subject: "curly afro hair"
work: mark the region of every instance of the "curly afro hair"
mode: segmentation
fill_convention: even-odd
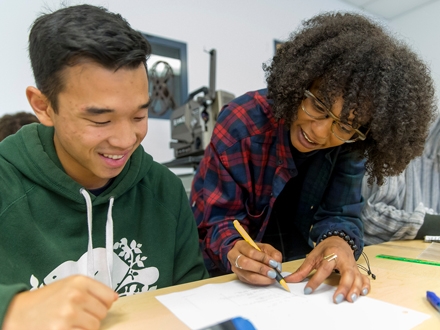
[[[288,128],[296,118],[300,104],[304,97],[304,91],[318,81],[318,89],[324,103],[330,108],[337,97],[342,97],[344,102],[340,118],[346,121],[351,111],[354,115],[353,125],[368,132],[366,140],[353,143],[347,146],[359,152],[360,157],[366,157],[366,170],[369,176],[369,183],[376,181],[379,185],[383,184],[385,177],[400,174],[411,160],[422,153],[430,124],[435,116],[436,108],[433,84],[428,67],[402,42],[388,33],[379,24],[359,14],[347,13],[324,13],[305,21],[277,51],[271,63],[263,66],[268,86],[268,97],[274,101],[274,114],[277,119],[284,119]]]

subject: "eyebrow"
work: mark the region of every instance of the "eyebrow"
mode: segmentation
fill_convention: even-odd
[[[323,107],[328,111],[329,111],[334,114],[331,109],[332,108],[329,108],[314,94],[310,92],[313,97],[318,104],[319,104]],[[353,127],[351,128],[356,128],[353,125],[353,119],[351,120],[351,124],[349,120],[345,123],[341,120],[340,115],[339,117],[335,115],[338,118],[339,122],[343,123],[344,124]]]
[[[139,107],[139,109],[146,109],[150,106],[151,102],[151,99],[149,99],[148,102],[147,102]]]
[[[321,99],[319,97],[313,94],[312,94],[314,98],[317,102],[320,105],[326,109],[330,111],[331,111],[331,108],[330,108],[323,103],[325,102],[321,101]]]
[[[85,109],[85,112],[90,115],[98,115],[115,112],[115,110],[113,109],[103,108],[89,107]],[[150,106],[151,102],[151,99],[149,99],[149,100],[147,103],[143,104],[138,107],[139,110],[146,109]]]

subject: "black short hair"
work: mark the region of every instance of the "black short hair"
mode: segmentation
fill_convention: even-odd
[[[341,118],[346,121],[350,111],[354,110],[355,118],[353,123],[368,131],[367,139],[350,144],[349,147],[359,152],[360,157],[366,157],[366,170],[370,176],[369,184],[375,179],[379,185],[383,183],[384,177],[401,173],[411,160],[422,153],[430,125],[436,113],[436,102],[429,68],[401,41],[378,23],[361,15],[352,13],[323,13],[304,22],[277,51],[271,63],[263,66],[268,86],[268,96],[274,100],[274,113],[276,118],[285,120],[287,128],[295,120],[300,104],[304,97],[304,91],[317,81],[319,92],[326,104],[331,106],[336,98],[342,96],[344,100]]]
[[[32,123],[39,123],[38,118],[34,114],[26,112],[18,112],[14,114],[7,114],[0,118],[0,142],[8,136],[14,134],[23,126]]]
[[[151,52],[151,46],[141,33],[131,28],[129,24],[121,15],[109,12],[107,9],[90,5],[78,5],[60,9],[51,13],[45,14],[36,19],[31,29],[29,39],[29,54],[37,88],[47,97],[55,112],[57,112],[57,97],[64,87],[62,73],[67,66],[73,66],[83,59],[89,59],[109,69],[117,70],[122,67],[129,68],[136,68],[142,63],[146,66],[146,61]]]

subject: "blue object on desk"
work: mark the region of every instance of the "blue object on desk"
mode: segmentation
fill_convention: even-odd
[[[203,330],[256,330],[256,329],[249,320],[245,319],[241,317],[236,317],[234,318],[215,325],[202,329]]]
[[[428,301],[432,304],[435,309],[440,312],[440,299],[434,292],[428,291],[427,292],[427,297]]]

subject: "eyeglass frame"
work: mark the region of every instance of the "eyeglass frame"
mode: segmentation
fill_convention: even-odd
[[[353,143],[359,140],[360,140],[364,141],[369,131],[369,128],[366,133],[363,133],[357,129],[348,124],[343,123],[336,115],[332,113],[330,109],[326,106],[312,93],[307,89],[306,89],[304,93],[304,97],[306,98],[310,97],[314,99],[327,113],[328,115],[326,117],[322,118],[317,117],[312,115],[304,108],[303,103],[302,101],[301,103],[301,107],[304,112],[309,116],[314,119],[320,120],[329,119],[328,114],[333,119],[331,130],[332,134],[338,139],[344,142],[345,143]],[[333,126],[336,122],[341,123],[344,125],[351,127],[358,135],[359,136],[352,140],[346,140],[336,135],[333,130]]]

